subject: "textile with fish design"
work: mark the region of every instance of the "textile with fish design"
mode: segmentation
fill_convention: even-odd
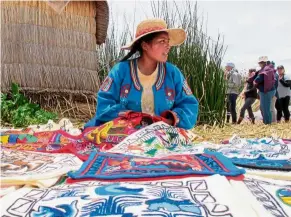
[[[100,153],[91,153],[89,158],[78,171],[68,173],[69,177],[74,179],[91,178],[102,179],[106,180],[113,179],[117,182],[117,179],[132,178],[151,178],[169,176],[192,175],[208,175],[219,174],[229,176],[237,176],[244,173],[244,169],[239,169],[233,165],[231,161],[219,153],[207,152],[203,154],[191,155],[175,155],[157,158],[149,158],[132,156],[120,154]]]

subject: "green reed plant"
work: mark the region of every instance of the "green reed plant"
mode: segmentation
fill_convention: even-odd
[[[178,5],[174,2],[169,2],[165,1],[159,2],[154,1],[151,3],[153,15],[165,19],[170,28],[179,26],[185,29],[187,33],[187,41],[178,47],[173,47],[169,55],[169,61],[175,64],[181,69],[189,84],[194,94],[199,101],[200,108],[199,117],[199,123],[212,124],[218,124],[222,126],[224,124],[226,108],[225,104],[226,84],[224,80],[224,73],[221,67],[221,63],[225,50],[226,50],[223,44],[223,40],[219,34],[216,40],[214,40],[207,36],[203,31],[203,26],[204,24],[203,17],[198,18],[198,10],[197,3],[189,1],[184,2]]]

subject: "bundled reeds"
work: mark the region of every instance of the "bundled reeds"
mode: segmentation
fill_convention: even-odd
[[[51,1],[48,5],[46,1],[5,1],[1,3],[1,92],[9,91],[12,82],[18,83],[26,95],[30,96],[33,101],[37,99],[43,108],[50,107],[58,108],[60,113],[65,113],[69,116],[79,112],[78,108],[71,113],[67,112],[66,105],[72,105],[80,101],[87,106],[88,99],[95,98],[95,96],[100,84],[98,70],[98,55],[96,49],[96,44],[100,44],[104,42],[106,37],[108,21],[108,6],[106,1],[70,1],[62,11],[58,14],[50,5],[59,4]],[[91,104],[88,110],[87,118],[89,118],[91,113]],[[64,110],[59,110],[62,108],[58,104],[65,105]],[[56,102],[57,99],[62,102]]]

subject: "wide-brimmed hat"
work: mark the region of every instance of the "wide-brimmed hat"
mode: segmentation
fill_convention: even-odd
[[[267,56],[262,56],[260,57],[259,58],[258,63],[264,62],[268,62],[269,61]]]
[[[122,49],[126,49],[130,50],[136,41],[149,34],[159,32],[167,32],[169,36],[170,40],[170,46],[177,46],[183,43],[187,37],[186,34],[185,30],[181,28],[167,28],[167,26],[166,22],[162,19],[148,19],[138,24],[136,31],[134,40],[127,45],[120,48]]]

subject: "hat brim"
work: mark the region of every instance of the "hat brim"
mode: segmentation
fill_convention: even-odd
[[[129,44],[121,47],[121,49],[128,50],[130,50],[134,44],[136,42],[143,37],[150,34],[160,32],[167,32],[169,36],[170,40],[170,46],[178,46],[180,45],[186,40],[187,36],[187,35],[184,29],[178,28],[173,28],[171,29],[165,29],[153,31],[147,33],[140,36],[136,38]]]

